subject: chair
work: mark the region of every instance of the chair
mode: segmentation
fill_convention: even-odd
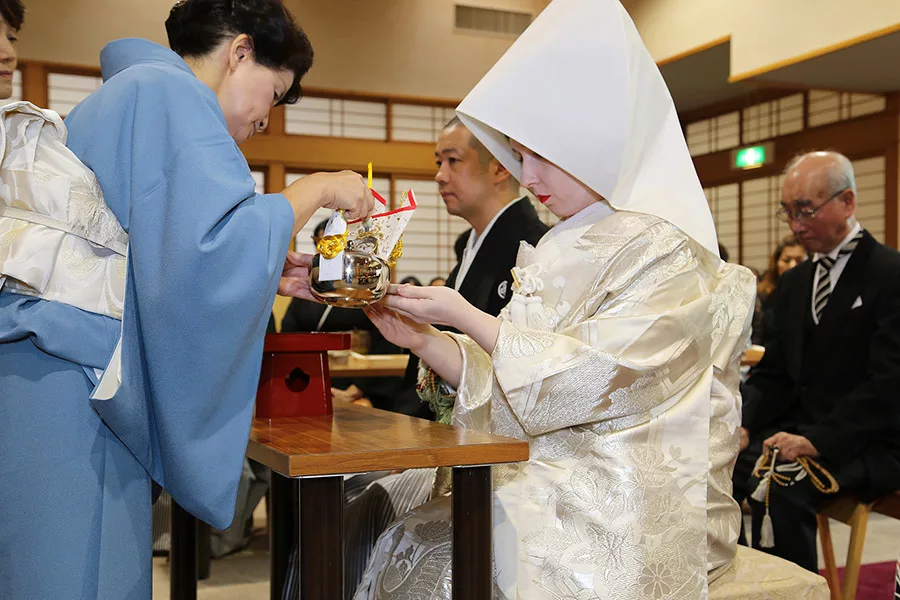
[[[709,584],[709,600],[827,600],[829,596],[827,581],[822,577],[786,560],[743,546],[738,546],[736,556],[731,566],[723,573]]]
[[[857,589],[867,526],[870,512],[875,512],[900,519],[900,492],[895,492],[872,503],[864,503],[851,496],[838,498],[824,506],[817,515],[817,519],[825,566],[825,576],[831,591],[831,600],[854,600]],[[838,576],[830,530],[829,517],[850,526],[851,533],[848,547],[843,586],[841,586]]]

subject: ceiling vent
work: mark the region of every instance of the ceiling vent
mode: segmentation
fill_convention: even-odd
[[[529,13],[469,6],[457,4],[455,8],[455,27],[460,30],[516,36],[520,35],[530,24],[533,16]]]

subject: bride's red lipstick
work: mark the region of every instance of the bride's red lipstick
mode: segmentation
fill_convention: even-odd
[[[546,203],[550,198],[552,196],[548,195],[537,195],[537,197],[542,204]]]

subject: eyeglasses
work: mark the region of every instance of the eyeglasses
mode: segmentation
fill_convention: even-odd
[[[804,221],[815,219],[820,210],[831,201],[846,192],[849,188],[845,188],[840,190],[831,196],[826,201],[815,207],[805,207],[797,209],[790,209],[784,206],[776,212],[776,217],[783,222],[789,223],[795,220]]]

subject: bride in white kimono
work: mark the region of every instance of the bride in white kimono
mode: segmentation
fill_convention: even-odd
[[[530,441],[530,461],[494,469],[494,531],[495,597],[513,599],[695,599],[708,597],[708,584],[733,558],[741,513],[730,495],[731,470],[737,454],[740,418],[739,363],[749,332],[756,283],[749,270],[720,261],[711,213],[691,162],[668,90],[626,13],[617,0],[554,0],[458,107],[457,114],[478,139],[561,220],[534,248],[523,243],[514,272],[517,282],[511,302],[497,319],[477,310],[450,288],[394,287],[384,303],[366,310],[386,338],[417,353],[454,397],[453,423]],[[380,537],[356,599],[450,599],[450,502],[441,497],[404,516]],[[537,88],[525,102],[512,101],[524,81]],[[427,323],[451,325],[465,335],[444,334]]]

